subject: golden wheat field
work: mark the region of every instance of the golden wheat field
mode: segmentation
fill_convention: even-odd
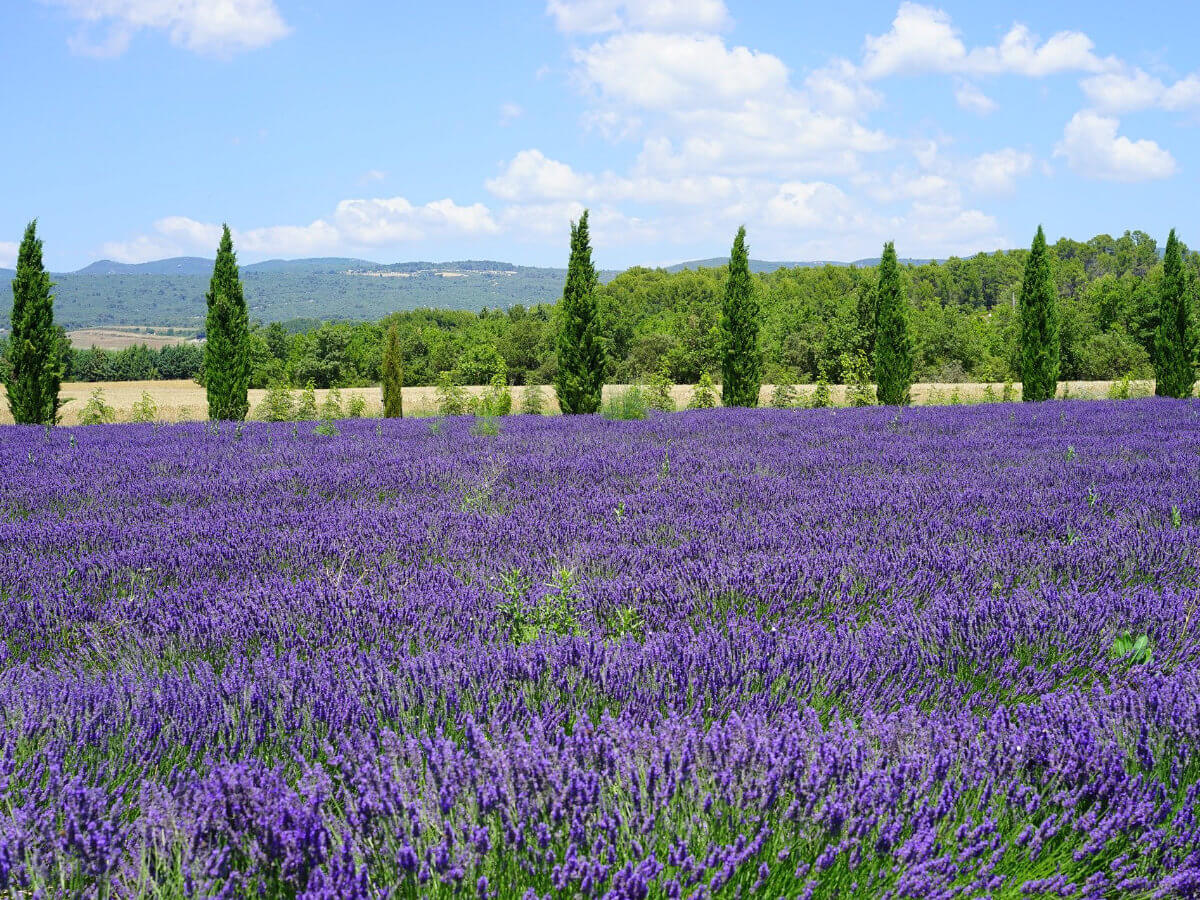
[[[101,390],[104,401],[114,410],[116,421],[131,421],[135,407],[145,392],[153,400],[160,422],[203,421],[207,415],[205,389],[191,380],[157,380],[150,381],[71,383],[63,384],[62,397],[66,402],[62,410],[62,425],[78,424],[79,416],[94,391]],[[913,404],[938,405],[957,402],[974,403],[1003,397],[1003,385],[972,383],[950,384],[918,383],[912,389]],[[437,389],[429,385],[404,388],[404,411],[408,416],[431,416],[437,413]],[[1104,399],[1113,382],[1095,381],[1091,382],[1063,382],[1059,392],[1075,399]],[[379,416],[383,412],[379,387],[340,389],[343,410],[352,396],[361,396],[366,403],[365,416]],[[682,409],[691,397],[693,386],[677,385],[671,390],[677,406]],[[1154,381],[1130,382],[1130,396],[1148,396],[1153,393]],[[259,418],[258,411],[266,390],[250,390],[251,419]],[[552,387],[542,387],[546,413],[559,412]],[[13,423],[4,392],[0,386],[0,425]],[[831,385],[832,403],[839,405],[846,404],[847,388],[842,385]],[[814,385],[798,385],[795,389],[797,401],[805,401],[815,390]],[[625,385],[607,385],[604,389],[605,400],[612,399],[629,388]],[[760,404],[769,405],[774,385],[763,385]],[[515,386],[512,390],[514,410],[519,409],[524,388]],[[467,387],[463,389],[469,397],[485,391],[484,387]],[[316,390],[316,400],[320,405],[330,392],[326,390]],[[1014,398],[1019,398],[1019,385],[1013,388]]]

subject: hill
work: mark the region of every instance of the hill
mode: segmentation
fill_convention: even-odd
[[[361,259],[337,257],[263,261],[240,268],[251,317],[262,322],[296,320],[376,320],[394,311],[427,307],[469,311],[556,302],[562,291],[566,269],[522,266],[496,260],[418,261],[385,264]],[[100,260],[72,273],[53,273],[56,320],[70,330],[135,325],[202,331],[212,260],[196,257],[178,257],[137,264]],[[849,263],[751,260],[751,270],[757,273]],[[668,272],[724,266],[728,259],[719,257],[680,263],[666,268]],[[0,301],[0,327],[8,327],[9,304]],[[0,283],[8,284],[15,272],[0,269]],[[610,281],[618,272],[601,271],[601,281]],[[876,260],[860,260],[852,265],[874,265]]]

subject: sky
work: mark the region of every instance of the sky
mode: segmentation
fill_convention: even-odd
[[[736,228],[744,223],[755,259],[845,261],[877,255],[887,239],[906,257],[941,257],[1027,245],[1039,223],[1053,239],[1143,229],[1162,240],[1172,226],[1191,244],[1200,243],[1200,54],[1200,4],[1174,0],[1140,8],[1125,2],[803,2],[799,0],[453,0],[420,4],[387,0],[6,0],[0,26],[0,266],[12,266],[25,223],[36,216],[50,269],[69,272],[99,258],[138,262],[180,255],[213,256],[223,221],[230,223],[240,260],[348,255],[378,261],[493,259],[531,265],[566,265],[570,222],[588,208],[595,260],[602,269],[726,255]]]

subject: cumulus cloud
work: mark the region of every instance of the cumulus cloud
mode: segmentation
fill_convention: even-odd
[[[94,56],[113,57],[123,53],[133,35],[140,30],[164,31],[174,44],[199,53],[224,55],[265,46],[286,36],[290,31],[273,0],[41,0],[47,4],[62,8],[69,16],[83,23],[84,29],[68,41],[74,51]],[[101,36],[97,38],[89,29],[99,29]]]
[[[344,200],[339,203],[332,220],[318,219],[307,225],[278,225],[247,229],[231,228],[236,249],[247,256],[260,257],[274,256],[299,257],[318,255],[341,250],[389,245],[448,235],[476,236],[496,233],[499,229],[490,211],[481,204],[461,206],[447,199],[416,206],[403,197]],[[222,229],[220,224],[203,222],[184,216],[172,216],[156,220],[150,233],[137,236],[127,241],[111,242],[103,246],[103,255],[121,262],[139,262],[194,253],[208,255],[215,251]]]
[[[647,109],[666,110],[702,105],[728,106],[767,95],[783,93],[788,81],[788,68],[778,57],[743,47],[728,47],[720,37],[707,35],[637,33],[620,33],[575,54],[585,83],[599,92],[605,99]]]
[[[864,45],[863,73],[868,78],[880,78],[894,74],[932,72],[974,74],[996,74],[1007,73],[1038,77],[1066,71],[1099,72],[1112,63],[1095,56],[1093,42],[1085,33],[1065,31],[1057,33],[1043,43],[1023,24],[1015,24],[996,46],[968,49],[949,16],[942,10],[912,2],[903,2],[900,7],[889,31],[882,35],[866,37]]]
[[[716,31],[729,25],[730,17],[723,0],[548,0],[547,11],[554,19],[559,30],[569,33],[600,33],[629,29],[695,31]]]
[[[1118,134],[1119,122],[1116,118],[1107,117],[1090,110],[1085,110],[1075,114],[1065,127],[1062,139],[1055,147],[1054,155],[1064,157],[1072,170],[1087,178],[1124,182],[1135,182],[1165,178],[1175,174],[1176,164],[1173,156],[1154,141],[1146,139],[1134,140]]]
[[[847,195],[837,186],[827,182],[787,182],[779,186],[778,192],[768,201],[765,211],[765,220],[772,225],[808,229],[830,229],[842,231],[857,226],[860,222]]]
[[[519,152],[509,163],[502,174],[486,181],[486,188],[496,196],[509,201],[546,200],[570,200],[579,201],[590,198],[594,180],[577,173],[566,163],[550,159],[537,149],[527,149]]]
[[[1122,67],[1117,70],[1104,73],[1086,79],[1080,83],[1093,108],[1101,112],[1117,114],[1153,108],[1159,108],[1169,111],[1181,111],[1200,108],[1200,77],[1193,73],[1169,86],[1139,68]]]
[[[955,100],[959,107],[978,115],[987,115],[996,110],[997,104],[975,85],[969,82],[963,81],[957,85],[955,92]]]
[[[1030,153],[1008,148],[997,151],[981,154],[970,161],[966,167],[966,175],[971,186],[977,191],[984,193],[1009,193],[1015,189],[1017,178],[1027,175],[1033,170],[1033,158]]]

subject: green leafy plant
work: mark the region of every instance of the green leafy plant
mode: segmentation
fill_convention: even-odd
[[[467,404],[465,392],[452,371],[442,371],[439,377],[437,388],[438,412],[440,416],[451,416],[464,415],[467,411]]]
[[[1132,665],[1142,665],[1150,663],[1153,658],[1153,648],[1148,635],[1143,633],[1135,636],[1127,630],[1121,633],[1114,641],[1110,649],[1110,658]]]
[[[1172,505],[1170,512],[1170,516],[1172,528],[1177,530],[1182,527],[1182,515],[1180,509],[1177,505]]]
[[[148,391],[143,390],[140,399],[133,404],[131,412],[131,421],[135,423],[149,423],[157,421],[158,417],[158,408],[156,403]]]
[[[256,416],[265,421],[272,422],[289,421],[296,417],[296,405],[290,392],[282,382],[275,382],[269,388],[256,410]]]
[[[529,415],[543,415],[545,407],[545,399],[542,386],[537,384],[527,384],[523,391],[519,413]]]
[[[662,368],[649,379],[646,395],[647,408],[660,412],[668,413],[676,411],[676,404],[672,393],[673,381],[666,369]]]
[[[874,405],[876,401],[875,389],[870,380],[870,367],[865,353],[859,351],[855,353],[842,353],[841,358],[841,364],[844,374],[844,379],[847,386],[847,403],[853,407],[858,407]]]
[[[358,394],[353,394],[347,402],[346,413],[349,418],[360,418],[364,417],[366,410],[366,401],[364,397]]]
[[[818,374],[815,390],[811,400],[811,404],[812,408],[828,408],[832,406],[832,397],[827,367],[825,363],[821,362],[818,368]]]
[[[317,419],[319,414],[315,394],[315,388],[311,379],[301,392],[300,397],[295,409],[295,419],[302,421],[308,421]]]
[[[103,389],[97,388],[92,391],[88,401],[79,415],[79,425],[88,425],[109,424],[115,422],[116,417],[114,408],[106,402]]]
[[[1077,458],[1077,454],[1075,449],[1073,445],[1069,445],[1066,452],[1064,456],[1066,462],[1071,462]]]
[[[601,410],[601,415],[607,419],[616,420],[638,420],[646,418],[648,407],[647,401],[640,387],[635,384],[622,390],[616,391],[607,399]]]
[[[781,409],[793,408],[797,402],[796,392],[794,386],[790,384],[778,384],[774,387],[769,401],[772,408]]]
[[[1131,376],[1127,374],[1120,379],[1111,383],[1108,389],[1107,394],[1108,399],[1115,400],[1126,400],[1131,398]]]
[[[715,385],[708,372],[703,372],[686,407],[691,410],[702,409],[711,409],[716,407]]]

